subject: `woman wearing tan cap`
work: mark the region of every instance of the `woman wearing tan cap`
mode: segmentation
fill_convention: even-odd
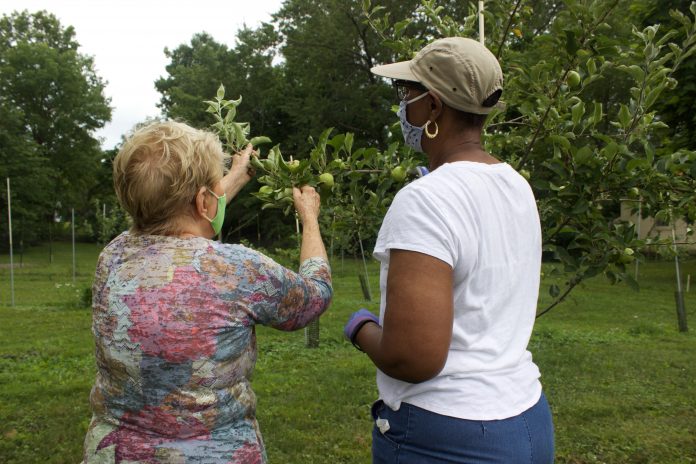
[[[427,154],[431,173],[405,186],[396,196],[381,227],[373,255],[381,262],[381,306],[379,319],[364,309],[352,314],[344,334],[376,364],[380,399],[372,407],[374,422],[372,451],[374,463],[553,463],[554,445],[552,418],[539,380],[540,374],[527,347],[535,319],[541,263],[541,228],[535,200],[529,184],[510,166],[484,151],[480,140],[486,115],[499,104],[503,81],[501,67],[491,52],[474,40],[463,38],[444,38],[425,47],[412,60],[374,67],[372,73],[393,79],[401,101],[398,113],[406,145]]]

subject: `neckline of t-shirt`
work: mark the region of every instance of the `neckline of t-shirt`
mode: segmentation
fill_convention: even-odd
[[[460,167],[464,166],[468,169],[469,168],[473,168],[479,170],[494,170],[507,169],[512,167],[508,163],[504,162],[494,163],[492,164],[473,161],[462,160],[460,161],[455,161],[444,163],[440,168],[450,165],[453,167]]]

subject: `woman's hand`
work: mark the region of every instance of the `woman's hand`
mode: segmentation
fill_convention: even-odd
[[[232,175],[241,179],[243,179],[245,184],[255,176],[255,169],[251,166],[250,161],[251,156],[258,156],[258,151],[254,150],[251,144],[248,144],[243,150],[233,155],[232,156],[232,164],[228,175]]]
[[[313,187],[306,185],[299,188],[293,186],[293,196],[295,208],[301,221],[305,225],[309,222],[317,222],[320,210],[320,196]]]
[[[237,153],[232,156],[232,164],[228,173],[221,180],[222,186],[227,196],[228,203],[255,175],[255,171],[250,162],[251,156],[258,156],[258,152],[254,150],[251,144],[248,144],[243,150]]]

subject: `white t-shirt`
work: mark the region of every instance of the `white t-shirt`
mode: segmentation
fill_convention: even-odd
[[[446,164],[408,185],[398,192],[383,221],[373,255],[381,262],[380,284],[381,296],[380,323],[384,321],[387,276],[389,268],[389,249],[399,249],[420,252],[444,261],[453,268],[454,315],[452,337],[445,366],[435,378],[416,384],[397,380],[378,370],[377,376],[380,398],[395,411],[405,402],[439,414],[471,420],[496,420],[515,416],[533,406],[541,396],[540,374],[527,347],[535,319],[541,264],[541,227],[535,200],[529,184],[509,164],[489,164],[461,161]]]

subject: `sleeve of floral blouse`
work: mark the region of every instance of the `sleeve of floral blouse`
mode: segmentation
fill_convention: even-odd
[[[268,325],[281,330],[291,331],[305,327],[310,322],[318,317],[329,307],[333,293],[330,267],[326,260],[314,257],[307,259],[302,263],[298,273],[290,270],[276,263],[269,259],[264,266],[265,281],[261,293],[256,294],[256,301],[253,305],[253,315],[257,323]]]

